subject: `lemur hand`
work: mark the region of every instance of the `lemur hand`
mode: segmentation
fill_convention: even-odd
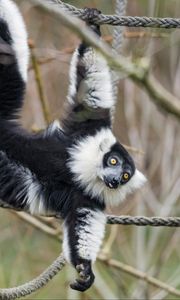
[[[95,8],[85,8],[84,10],[85,16],[85,20],[87,25],[90,26],[90,27],[94,32],[100,36],[101,36],[100,27],[99,25],[95,24],[93,20],[94,20],[94,18],[98,17],[99,14],[101,14],[101,11]]]
[[[76,264],[76,269],[79,274],[80,278],[75,280],[76,281],[69,285],[72,289],[77,290],[83,292],[90,288],[94,281],[95,277],[92,271],[91,264],[91,262],[89,261],[84,261],[77,265]]]

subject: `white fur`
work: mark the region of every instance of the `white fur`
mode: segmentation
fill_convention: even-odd
[[[82,84],[84,90],[82,94],[85,99],[81,99],[86,102],[88,106],[95,108],[110,108],[114,105],[114,101],[112,85],[111,76],[109,68],[106,61],[102,55],[98,53],[95,49],[91,48],[84,54],[82,61],[87,70],[86,78]],[[92,90],[93,88],[93,92],[89,92]]]
[[[78,51],[77,48],[74,52],[73,56],[72,56],[70,68],[69,80],[70,82],[69,87],[68,98],[68,102],[71,104],[73,104],[74,100],[75,99],[73,99],[76,94],[76,89],[77,75],[77,71],[78,55]]]
[[[29,53],[27,41],[27,32],[24,23],[23,19],[15,3],[10,0],[0,0],[0,17],[5,20],[8,25],[12,40],[13,40],[13,44],[12,46],[14,51],[15,51],[18,64],[20,73],[24,81],[27,81],[27,73],[29,57]]]
[[[107,108],[111,109],[115,103],[114,97],[113,96],[113,92],[111,76],[109,68],[106,61],[101,54],[99,54],[94,48],[89,48],[84,54],[84,55],[80,60],[80,64],[85,67],[86,71],[86,76],[81,82],[78,91],[76,91],[77,71],[78,55],[78,51],[76,50],[72,58],[70,72],[70,85],[68,99],[70,104],[73,104],[74,100],[75,100],[80,103],[85,102],[89,107],[96,108]],[[74,95],[76,98],[74,99]]]
[[[71,171],[74,175],[74,181],[84,188],[85,192],[89,195],[93,197],[97,197],[101,200],[108,204],[112,205],[118,205],[127,195],[143,185],[146,180],[143,174],[137,170],[130,180],[125,184],[121,186],[117,189],[111,189],[107,187],[102,179],[102,175],[104,171],[103,164],[103,158],[106,153],[110,151],[111,146],[116,142],[116,140],[110,129],[103,129],[94,136],[89,136],[80,141],[77,145],[70,149],[69,151],[71,158],[68,164]]]
[[[93,189],[93,192],[94,196],[99,196],[99,197],[104,199],[105,203],[109,204],[112,206],[116,206],[123,201],[126,197],[126,196],[130,194],[134,191],[139,188],[146,182],[146,178],[145,177],[141,172],[136,169],[134,174],[130,180],[125,184],[121,186],[120,185],[118,189],[109,189],[103,182],[99,183],[97,182]]]
[[[42,191],[42,187],[38,181],[32,174],[29,169],[25,168],[22,168],[22,174],[24,183],[24,187],[17,195],[17,199],[22,197],[23,196],[24,197],[24,201],[23,202],[26,206],[31,214],[36,214],[34,215],[42,214],[46,214],[47,212],[44,206],[44,199]]]
[[[83,258],[84,259],[90,260],[93,262],[95,261],[104,237],[106,219],[105,215],[101,212],[97,211],[92,211],[88,209],[83,208],[78,210],[79,213],[83,212],[86,215],[82,218],[83,217],[77,217],[77,221],[75,227],[75,229],[78,235],[76,248],[78,252],[79,257]],[[70,251],[68,243],[68,235],[66,226],[64,226],[63,252],[67,261],[70,262]],[[77,222],[79,221],[83,221],[83,225]]]
[[[71,263],[70,249],[69,245],[68,234],[68,229],[66,225],[64,223],[63,225],[63,245],[62,243],[63,254],[67,262]]]
[[[80,257],[95,262],[98,253],[104,237],[106,219],[105,215],[101,212],[96,211],[92,211],[87,215],[87,219],[85,216],[84,223],[85,221],[86,225],[77,226],[76,230],[78,230],[78,235],[79,235],[77,248]],[[84,211],[87,210],[88,213],[88,209],[81,209]]]
[[[29,210],[31,214],[35,214],[36,215],[41,214],[45,214],[46,212],[46,210],[44,206],[44,200],[43,198],[40,184],[36,181],[33,182],[31,178],[26,178],[27,182],[26,183],[28,188],[27,199],[27,205],[29,205]]]
[[[89,193],[94,190],[94,186],[98,183],[97,182],[101,183],[101,180],[97,178],[102,174],[102,161],[105,154],[109,151],[111,147],[116,141],[116,139],[112,133],[110,129],[103,129],[97,132],[96,136],[88,136],[78,142],[78,144],[69,150],[70,156],[71,158],[68,164],[70,169],[75,176],[74,177],[75,181],[79,183],[85,189],[87,193]]]

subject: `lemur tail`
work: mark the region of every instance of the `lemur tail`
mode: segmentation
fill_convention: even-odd
[[[16,5],[10,0],[0,0],[0,120],[2,119],[11,120],[16,118],[19,111],[22,105],[24,94],[27,78],[27,74],[29,54],[28,46],[27,41],[27,34],[23,19]]]

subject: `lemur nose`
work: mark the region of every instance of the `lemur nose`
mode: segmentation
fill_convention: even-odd
[[[119,179],[115,177],[114,177],[112,181],[113,187],[116,188],[118,187],[119,183]]]

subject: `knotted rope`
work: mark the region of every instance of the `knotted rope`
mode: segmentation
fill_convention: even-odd
[[[100,15],[91,20],[95,23],[100,25],[105,24],[116,26],[139,27],[144,27],[163,28],[180,28],[180,18],[157,18],[142,16],[144,17],[130,16],[109,15],[105,15],[101,14]],[[71,13],[75,16],[80,18],[84,21],[86,19],[86,15],[84,11],[84,9],[79,9],[60,0],[46,0],[46,2],[52,3],[59,6],[62,9]]]

